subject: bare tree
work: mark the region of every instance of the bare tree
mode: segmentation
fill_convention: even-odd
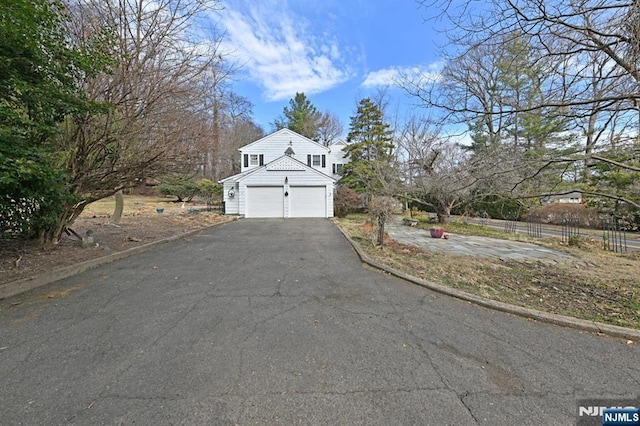
[[[494,1],[488,4],[482,13],[466,13],[473,2],[421,2],[432,10],[437,10],[455,25],[449,34],[451,40],[460,50],[450,53],[450,64],[461,65],[456,76],[475,70],[466,63],[470,61],[480,70],[477,51],[486,52],[491,64],[499,64],[495,54],[502,55],[516,38],[525,37],[532,53],[524,69],[542,66],[546,77],[543,85],[545,96],[528,99],[534,102],[505,102],[505,97],[499,97],[496,110],[479,96],[474,79],[458,79],[462,84],[443,99],[441,90],[451,81],[446,68],[441,82],[428,84],[422,80],[405,85],[426,104],[442,108],[449,120],[476,117],[485,128],[488,122],[504,123],[503,118],[510,119],[519,133],[522,115],[534,112],[541,118],[550,112],[558,118],[563,132],[571,137],[554,141],[553,149],[536,158],[521,158],[525,166],[516,189],[523,196],[574,190],[637,205],[640,196],[631,184],[622,193],[616,180],[621,172],[631,179],[637,165],[640,143],[638,123],[640,119],[640,70],[639,4],[636,0],[615,2],[603,0],[560,1],[518,0]],[[531,180],[553,170],[557,178],[554,186],[531,185]],[[583,178],[570,181],[565,177],[581,172]],[[482,94],[488,95],[495,86],[487,86]],[[532,192],[526,193],[523,189],[528,186]],[[468,99],[478,101],[469,104]]]
[[[397,140],[400,160],[403,165],[405,191],[404,198],[411,200],[430,207],[436,212],[439,222],[447,222],[453,208],[469,199],[478,180],[472,174],[472,169],[469,163],[469,152],[452,142],[442,135],[439,126],[428,120],[414,117],[406,122]]]
[[[318,122],[318,134],[319,142],[326,146],[328,146],[343,134],[343,126],[338,117],[330,112],[326,111],[320,115]]]
[[[250,118],[241,116],[232,119],[224,125],[221,131],[220,143],[217,153],[217,165],[218,179],[224,178],[240,172],[240,155],[238,149],[243,146],[264,137],[264,130],[253,122]]]
[[[401,210],[401,205],[395,198],[388,196],[374,196],[371,200],[368,206],[368,213],[374,224],[375,229],[374,244],[381,247],[384,243],[385,225],[392,216],[394,214],[398,214]]]
[[[67,7],[71,17],[68,31],[71,42],[89,48],[97,40],[92,35],[104,30],[104,37],[98,39],[111,54],[111,74],[85,75],[81,82],[90,100],[108,106],[101,115],[68,117],[58,142],[71,187],[77,199],[65,209],[53,237],[57,237],[82,211],[87,204],[135,185],[146,177],[173,170],[193,169],[202,139],[211,137],[209,116],[201,90],[202,77],[220,56],[215,50],[219,45],[218,39],[206,40],[195,34],[195,23],[205,12],[217,6],[217,1],[199,0],[68,0]]]

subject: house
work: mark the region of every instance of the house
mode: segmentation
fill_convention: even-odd
[[[332,169],[332,176],[337,179],[341,178],[342,172],[342,166],[349,161],[345,157],[344,149],[347,146],[345,142],[339,139],[330,146],[330,161]]]
[[[223,192],[226,214],[242,215],[248,218],[256,218],[333,217],[333,199],[335,183],[339,177],[339,172],[346,161],[342,150],[345,144],[340,141],[328,147],[311,140],[288,129],[281,129],[239,149],[241,156],[241,172],[220,181],[223,185]]]
[[[547,196],[541,198],[541,204],[546,205],[555,203],[568,204],[578,204],[582,203],[582,193],[575,191],[566,194]]]

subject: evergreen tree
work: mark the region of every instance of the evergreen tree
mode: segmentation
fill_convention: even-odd
[[[296,93],[295,97],[289,100],[289,107],[284,107],[283,116],[275,120],[274,125],[277,130],[287,128],[308,138],[317,141],[319,138],[319,131],[322,115],[310,101],[304,93]]]
[[[50,142],[58,131],[58,125],[69,113],[82,114],[92,110],[95,106],[88,102],[76,83],[76,77],[93,72],[93,66],[89,56],[69,45],[64,29],[65,16],[63,3],[59,1],[39,0],[14,0],[10,6],[3,6],[0,15],[0,236],[15,235],[45,239],[45,234],[55,227],[64,202],[74,202],[63,168],[59,166],[61,154]]]
[[[350,161],[343,167],[343,176],[340,182],[369,198],[374,195],[383,195],[394,181],[394,170],[392,165],[394,144],[389,124],[384,122],[382,112],[379,107],[368,98],[364,98],[359,103],[356,116],[351,117],[350,129],[347,139],[348,146],[344,150]]]

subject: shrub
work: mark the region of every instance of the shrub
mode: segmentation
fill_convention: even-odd
[[[197,183],[190,178],[182,175],[174,174],[176,175],[171,175],[165,178],[162,183],[156,186],[156,190],[163,195],[170,195],[178,197],[178,202],[189,201],[200,192]]]
[[[495,195],[477,195],[475,200],[464,206],[463,209],[479,217],[485,217],[497,219],[507,219],[509,220],[518,219],[523,206],[516,200],[505,198]],[[456,212],[461,214],[461,211]]]
[[[223,186],[208,179],[204,179],[199,180],[196,185],[198,189],[198,193],[203,196],[207,198],[211,198],[215,196],[221,196],[223,191]]]
[[[576,235],[570,235],[568,239],[568,245],[571,246],[579,246],[581,241],[580,236]]]
[[[362,207],[363,201],[361,196],[354,190],[345,186],[338,186],[334,199],[334,215],[337,217],[344,217],[348,214],[356,211]]]

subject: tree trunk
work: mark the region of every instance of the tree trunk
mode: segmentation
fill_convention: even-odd
[[[438,206],[436,213],[438,222],[439,223],[447,223],[449,222],[450,214],[453,203],[443,203]]]
[[[124,203],[122,189],[114,194],[115,200],[115,205],[114,212],[111,218],[110,222],[116,224],[120,222],[123,211],[124,205]]]
[[[384,235],[385,219],[384,215],[379,215],[378,217],[376,243],[377,246],[382,246],[384,242]]]
[[[84,201],[77,204],[67,204],[60,213],[55,216],[55,223],[46,229],[42,229],[38,234],[38,240],[40,244],[45,246],[51,244],[59,242],[65,229],[71,226],[83,211],[88,204],[88,202]]]

